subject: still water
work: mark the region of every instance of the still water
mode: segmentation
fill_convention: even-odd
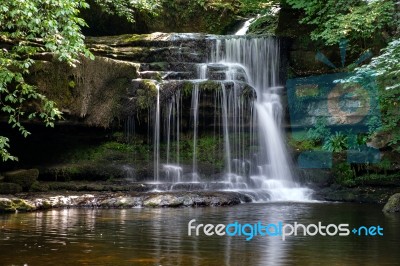
[[[0,215],[0,265],[322,265],[400,265],[400,215],[386,215],[381,212],[382,205],[374,205],[338,203],[271,203],[269,204],[243,204],[236,207],[160,209],[128,209],[124,210],[104,209],[63,209],[40,212]],[[258,236],[247,242],[244,236],[188,236],[188,222],[192,219],[196,219],[196,223],[228,224],[237,221],[241,223],[255,223],[259,221],[265,224],[279,222],[308,224],[321,222],[325,225],[345,223],[350,224],[350,228],[362,226],[382,226],[384,236],[357,236],[352,233],[348,236],[288,236],[285,242],[280,237]]]

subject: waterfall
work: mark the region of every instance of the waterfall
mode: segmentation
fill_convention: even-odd
[[[160,175],[159,171],[160,167],[160,87],[158,83],[156,85],[157,92],[156,105],[155,111],[154,132],[154,176],[155,182],[159,182],[160,180]]]
[[[223,40],[217,40],[212,53],[211,58],[216,63],[225,64],[229,66],[226,76],[226,80],[238,80],[238,74],[231,66],[236,64],[240,65],[245,73],[246,81],[255,89],[257,96],[254,102],[254,114],[255,118],[252,126],[257,133],[259,151],[256,155],[256,166],[252,168],[250,179],[254,187],[261,188],[267,190],[272,200],[304,200],[309,199],[311,192],[308,188],[300,188],[294,181],[290,162],[284,141],[284,134],[281,130],[281,124],[283,117],[283,110],[279,93],[284,88],[279,85],[279,67],[280,57],[279,44],[276,39],[268,38],[231,38]],[[228,143],[225,150],[227,157],[231,156],[230,146]],[[241,124],[233,126],[234,130],[239,129]],[[240,112],[240,108],[232,109]],[[243,160],[236,160],[242,163]],[[236,117],[235,112],[232,116]],[[233,104],[237,102],[233,100]]]
[[[198,122],[199,102],[199,84],[195,82],[194,87],[192,93],[192,104],[191,108],[193,117],[193,159],[192,170],[193,168],[192,175],[192,182],[197,182],[199,178],[198,176],[197,167],[197,144],[198,126]]]
[[[245,35],[247,32],[251,24],[256,18],[251,18],[247,20],[246,20],[243,25],[235,34],[236,35]]]
[[[225,38],[213,37],[208,62],[197,63],[192,71],[194,79],[181,81],[175,80],[163,80],[157,84],[157,98],[153,108],[154,120],[154,182],[170,182],[170,188],[234,189],[250,195],[256,200],[300,201],[310,199],[312,193],[310,189],[301,187],[295,182],[290,160],[284,141],[284,133],[281,128],[284,113],[281,101],[281,96],[284,88],[280,84],[280,58],[279,41],[274,38],[251,38],[231,36]],[[202,171],[204,170],[203,161],[209,157],[202,149],[202,139],[212,124],[213,144],[221,150],[218,163],[224,163],[224,173],[215,173],[212,180],[205,181]],[[186,150],[191,146],[191,154]],[[162,140],[160,130],[164,131]],[[167,94],[160,97],[164,90]],[[209,158],[216,158],[213,153]]]

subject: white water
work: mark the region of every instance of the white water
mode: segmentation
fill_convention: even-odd
[[[160,169],[160,87],[158,83],[156,85],[157,92],[157,96],[155,113],[154,134],[154,172],[155,182],[159,182],[160,176],[159,167]]]
[[[245,35],[247,32],[251,24],[256,18],[251,18],[246,21],[245,22],[241,28],[234,34],[236,35]]]
[[[254,106],[255,123],[252,127],[257,127],[256,131],[258,135],[258,144],[259,148],[256,165],[257,172],[251,172],[250,179],[257,190],[266,191],[269,195],[271,201],[302,201],[309,200],[311,195],[311,190],[307,188],[300,188],[293,180],[293,175],[288,155],[283,139],[284,135],[280,128],[283,112],[279,92],[279,46],[276,40],[272,39],[258,38],[247,39],[243,38],[232,38],[224,40],[217,40],[212,57],[215,63],[227,64],[229,66],[233,64],[240,64],[245,72],[247,77],[246,81],[256,90],[257,96]],[[236,79],[237,74],[232,72],[232,67],[229,67],[226,75],[226,79]],[[227,181],[232,182],[232,174],[230,170],[230,163],[228,163]],[[230,161],[230,144],[225,145],[226,156]],[[229,134],[227,124],[224,131],[225,139],[229,139]],[[235,129],[241,125],[232,127]],[[237,159],[239,163],[244,161]],[[233,110],[239,110],[238,107]],[[224,87],[221,88],[225,92]]]
[[[198,126],[198,122],[199,102],[199,84],[195,82],[194,87],[192,93],[192,105],[191,107],[193,119],[193,157],[192,170],[193,168],[192,175],[192,182],[198,182],[199,180],[199,176],[197,170],[197,144]]]
[[[199,64],[197,68],[197,80],[192,80],[193,86],[191,95],[190,114],[192,125],[192,163],[191,172],[184,173],[184,169],[190,169],[180,164],[180,136],[182,129],[181,121],[182,117],[182,93],[178,90],[170,97],[169,101],[160,106],[160,86],[157,85],[157,99],[155,108],[154,131],[154,181],[158,183],[167,181],[175,184],[170,188],[183,187],[178,184],[193,184],[194,189],[202,187],[209,189],[214,186],[224,189],[236,189],[248,194],[256,201],[306,201],[311,199],[312,190],[299,186],[294,180],[291,165],[283,139],[284,135],[281,129],[281,124],[283,117],[283,110],[280,95],[283,88],[279,85],[279,44],[275,39],[265,38],[233,38],[215,41],[210,62]],[[199,115],[202,91],[200,86],[201,82],[209,79],[220,84],[220,90],[214,91],[214,123],[218,128],[214,127],[214,138],[220,137],[224,148],[225,170],[222,181],[210,184],[202,183],[201,174],[198,167],[198,158],[202,151],[198,148],[199,134]],[[166,143],[166,164],[160,164],[160,146],[161,114],[163,114]],[[256,97],[244,96],[244,92],[249,84],[256,93]],[[252,150],[250,146],[257,146],[256,150]],[[164,175],[160,175],[160,169]],[[177,147],[173,150],[173,145]]]

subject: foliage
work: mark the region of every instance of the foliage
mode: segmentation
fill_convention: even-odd
[[[348,147],[348,137],[340,132],[335,132],[335,134],[330,136],[331,137],[327,138],[323,146],[323,149],[329,151],[335,152],[339,152],[347,149]]]
[[[399,174],[379,174],[373,173],[375,174],[368,174],[356,177],[355,179],[355,183],[357,184],[364,185],[381,185],[379,186],[386,185],[395,185],[399,184],[400,178]]]
[[[341,185],[351,187],[355,185],[356,184],[354,179],[355,177],[355,173],[350,164],[346,163],[342,163],[335,165],[333,168],[333,173],[336,178],[336,182]]]
[[[249,31],[250,34],[262,34],[273,35],[275,32],[278,25],[278,15],[272,12],[267,12],[267,13],[259,17],[258,17],[250,24]]]
[[[361,133],[353,135],[354,134],[349,134],[352,132],[350,131],[348,135],[348,143],[349,149],[357,150],[361,151],[361,147],[365,147],[366,146],[369,135],[365,133]]]
[[[239,11],[239,0],[194,0],[180,1],[160,0],[162,8],[159,13],[163,15],[164,24],[169,25],[177,30],[175,31],[183,31],[195,28],[201,32],[205,32],[222,33],[227,25],[228,24],[232,23],[234,15]]]
[[[141,12],[145,12],[149,14],[156,15],[156,11],[160,6],[161,0],[94,0],[102,9],[106,13],[113,15],[116,15],[120,17],[126,18],[128,21],[133,23],[135,21],[134,17],[135,13]]]
[[[373,58],[370,63],[356,69],[355,74],[343,82],[361,82],[372,76],[377,79],[379,90],[379,105],[382,116],[378,124],[374,121],[369,121],[368,124],[370,133],[373,133],[379,130],[380,131],[390,132],[392,136],[389,146],[400,152],[400,131],[399,127],[400,123],[400,110],[399,106],[400,98],[400,39],[396,39],[390,42],[386,48],[382,50],[381,55]]]
[[[48,126],[53,127],[55,120],[61,118],[61,113],[54,102],[48,99],[34,86],[26,82],[26,77],[29,73],[31,66],[35,63],[34,56],[40,53],[51,52],[58,60],[67,62],[71,66],[76,66],[79,58],[82,54],[93,59],[93,56],[85,46],[81,28],[87,25],[79,16],[81,10],[89,7],[85,0],[66,0],[62,1],[56,0],[3,0],[0,5],[0,42],[2,46],[0,53],[0,101],[1,107],[0,112],[8,117],[8,123],[14,128],[18,129],[23,136],[27,137],[30,133],[20,122],[25,119],[41,119]],[[133,21],[133,10],[154,10],[159,0],[153,0],[123,1],[95,0],[106,12],[123,16]],[[6,137],[0,136],[0,155],[3,160],[17,160],[8,152],[9,141]]]
[[[9,139],[5,137],[1,136],[0,137],[0,157],[1,157],[3,161],[12,160],[17,160],[17,158],[13,156],[9,153],[7,149],[9,148]]]
[[[327,120],[322,118],[318,118],[316,122],[314,128],[310,128],[307,132],[306,136],[310,139],[318,142],[322,141],[328,137],[330,136],[330,130],[327,126]]]
[[[262,0],[239,0],[241,8],[242,13],[247,13],[256,14],[254,13],[263,14],[267,13],[272,9],[270,8],[279,7],[279,2],[281,1],[273,0],[268,1]]]
[[[370,63],[361,67],[357,68],[354,76],[349,79],[349,81],[358,81],[362,80],[366,77],[371,76],[378,78],[384,78],[387,83],[385,87],[386,91],[387,90],[395,89],[400,87],[400,79],[399,81],[400,73],[400,37],[390,42],[386,48],[382,49],[381,53],[379,56],[372,58]]]
[[[391,0],[373,0],[369,1],[357,0],[339,0],[315,1],[293,0],[286,0],[293,8],[303,10],[305,15],[301,22],[307,24],[316,26],[311,34],[311,38],[315,40],[322,40],[329,45],[337,44],[341,39],[347,39],[351,41],[358,40],[367,40],[384,30],[393,21],[394,7],[394,2]]]
[[[299,140],[295,139],[292,137],[293,138],[289,138],[288,143],[289,146],[299,151],[304,151],[313,150],[317,148],[317,146],[314,140],[308,139],[301,139]]]
[[[54,121],[61,117],[61,113],[57,108],[54,102],[49,100],[34,87],[26,82],[25,75],[29,74],[30,67],[34,64],[33,55],[44,52],[51,52],[61,61],[65,61],[73,66],[77,63],[79,54],[83,53],[87,56],[92,56],[84,44],[84,37],[79,30],[86,24],[82,19],[78,18],[79,8],[88,8],[87,4],[81,0],[60,1],[52,0],[41,1],[37,0],[4,0],[0,6],[0,40],[8,45],[0,51],[0,96],[1,112],[8,116],[8,122],[13,128],[17,128],[25,138],[30,134],[21,123],[21,119],[31,119],[40,118],[48,126],[54,126]],[[3,160],[16,160],[5,149],[9,147],[8,140],[2,136],[1,155]]]

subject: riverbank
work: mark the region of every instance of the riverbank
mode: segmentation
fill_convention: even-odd
[[[104,209],[115,208],[120,209],[146,207],[154,208],[159,207],[195,207],[218,206],[226,206],[237,205],[243,202],[249,202],[252,200],[247,196],[237,192],[214,192],[204,191],[184,192],[180,191],[174,192],[105,192],[93,191],[89,192],[83,191],[59,191],[61,192],[22,193],[15,195],[3,195],[0,199],[0,212],[32,211],[56,208],[106,208]]]
[[[21,212],[43,210],[57,208],[112,208],[121,209],[146,207],[153,208],[207,207],[231,206],[254,201],[255,192],[243,191],[235,191],[211,190],[199,187],[199,184],[181,184],[181,187],[171,187],[167,184],[126,183],[118,182],[113,183],[109,182],[38,182],[33,189],[38,191],[0,195],[0,212]],[[313,200],[321,201],[365,203],[385,204],[391,195],[399,192],[399,188],[385,187],[358,187],[350,188],[335,186],[334,187],[314,188]],[[219,183],[215,183],[213,187],[217,187]]]

